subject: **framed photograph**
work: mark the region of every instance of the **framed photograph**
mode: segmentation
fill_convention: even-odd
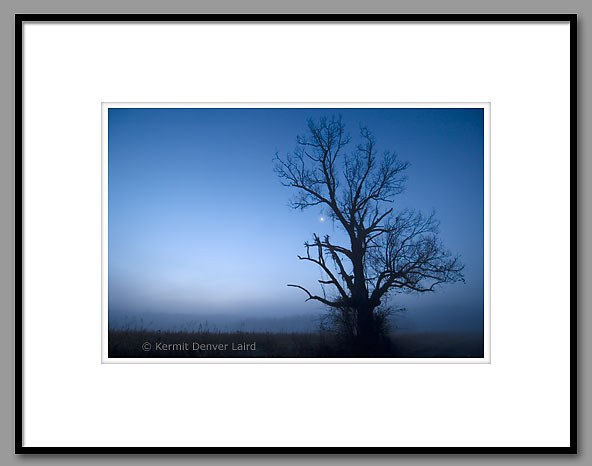
[[[489,362],[489,255],[489,142],[489,104],[247,104],[104,104],[103,109],[103,362],[343,362]],[[413,174],[419,186],[411,190]],[[398,145],[397,152],[384,149]]]
[[[16,15],[17,213],[20,260],[17,264],[17,420],[16,452],[209,453],[247,452],[424,453],[576,453],[575,217],[572,213],[576,143],[576,15]]]

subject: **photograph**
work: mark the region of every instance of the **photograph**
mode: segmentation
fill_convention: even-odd
[[[489,108],[484,104],[334,104],[301,106],[260,104],[213,106],[195,105],[103,104],[103,236],[103,313],[107,360],[223,360],[228,359],[312,361],[348,360],[485,362],[488,337],[487,202]]]
[[[581,15],[530,11],[515,12],[244,13],[169,12],[14,14],[13,132],[15,161],[15,299],[13,364],[14,368],[14,449],[17,454],[50,455],[324,455],[572,455],[578,453],[579,358],[578,233],[578,151]],[[390,399],[372,394],[377,389],[391,393]]]

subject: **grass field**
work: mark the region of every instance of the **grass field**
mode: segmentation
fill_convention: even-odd
[[[322,333],[256,333],[242,332],[226,333],[204,332],[163,332],[143,330],[110,330],[108,337],[108,353],[110,358],[336,358],[353,357],[334,335]],[[378,357],[393,358],[483,358],[483,335],[474,333],[407,333],[405,334],[392,334],[383,352]]]

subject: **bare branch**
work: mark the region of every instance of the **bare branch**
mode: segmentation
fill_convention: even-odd
[[[305,301],[314,300],[318,301],[328,306],[329,306],[337,308],[341,306],[342,304],[338,302],[332,302],[324,298],[322,298],[318,296],[313,295],[305,288],[299,285],[291,284],[289,284],[286,286],[298,288],[306,292],[309,298]]]

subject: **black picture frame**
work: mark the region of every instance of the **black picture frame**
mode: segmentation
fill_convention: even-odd
[[[20,454],[240,454],[576,454],[578,437],[577,344],[577,170],[577,20],[577,14],[15,14],[15,155],[16,177],[15,216],[16,223],[15,302],[15,453]],[[565,447],[319,447],[28,447],[23,445],[23,297],[23,143],[23,24],[30,22],[276,22],[312,22],[316,23],[349,22],[379,23],[390,22],[464,22],[482,23],[503,22],[568,22],[570,26],[570,227],[570,418],[570,445]]]

